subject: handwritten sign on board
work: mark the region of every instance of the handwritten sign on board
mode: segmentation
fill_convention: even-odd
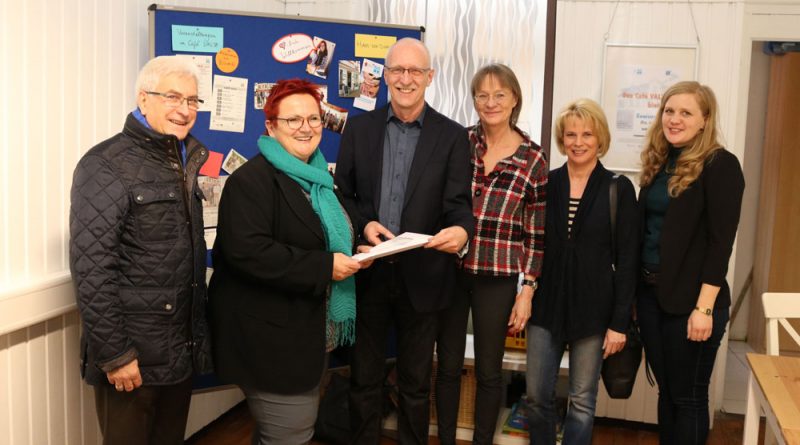
[[[386,36],[363,34],[355,34],[355,57],[366,57],[384,59],[388,51],[389,47],[395,43],[397,39],[395,36]]]
[[[223,33],[224,29],[220,27],[207,27],[195,26],[171,25],[172,33],[172,51],[215,53],[223,48]]]
[[[216,55],[216,64],[219,70],[225,73],[231,73],[236,70],[239,64],[239,58],[238,54],[234,49],[226,47],[220,50]]]
[[[313,48],[313,39],[307,34],[296,33],[286,35],[278,39],[274,44],[272,48],[272,55],[275,60],[282,63],[295,63],[304,60],[309,54]]]

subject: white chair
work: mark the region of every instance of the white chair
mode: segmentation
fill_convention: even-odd
[[[766,326],[766,347],[768,355],[780,355],[779,342],[779,335],[778,324],[782,326],[796,343],[800,346],[800,335],[791,325],[786,318],[800,318],[800,293],[781,293],[767,292],[762,295],[762,302],[767,323]]]
[[[785,293],[767,292],[762,295],[762,302],[766,320],[766,351],[768,355],[780,355],[779,338],[779,332],[778,325],[783,326],[791,338],[800,346],[800,335],[786,319],[800,318],[800,293]],[[743,441],[745,445],[756,443],[759,426],[759,415],[747,415],[745,419]],[[764,444],[769,445],[774,444],[779,441],[773,432],[777,425],[776,419],[768,416]],[[748,411],[755,413],[762,411],[758,408],[758,402],[754,401],[755,394],[752,387],[748,389]],[[751,374],[749,385],[755,384]]]

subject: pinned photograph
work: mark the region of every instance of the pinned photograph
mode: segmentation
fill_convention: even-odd
[[[198,186],[205,197],[202,201],[203,211],[203,219],[205,227],[216,227],[218,219],[218,208],[224,186],[228,176],[224,176],[217,178],[202,176],[198,176]]]
[[[245,163],[248,160],[234,149],[231,149],[225,159],[222,167],[227,173],[231,174]]]
[[[327,101],[328,93],[328,89],[327,85],[324,85],[316,84],[316,86],[321,95],[321,100],[323,101]]]
[[[333,57],[335,47],[335,43],[318,37],[314,37],[314,46],[309,54],[309,58],[306,69],[306,72],[312,75],[326,79],[330,63]]]
[[[380,77],[376,77],[371,73],[365,73],[360,86],[360,92],[359,96],[367,98],[373,99],[377,98],[378,91],[380,87]]]
[[[360,78],[360,62],[355,60],[341,60],[339,63],[339,84],[338,82],[339,97],[356,97],[360,96],[360,87],[361,83]]]
[[[342,133],[347,120],[348,112],[346,109],[337,106],[326,102],[321,102],[323,127],[337,133]]]
[[[366,111],[374,110],[376,105],[378,93],[380,89],[380,84],[383,73],[384,65],[372,61],[368,59],[364,59],[361,71],[359,96],[354,99],[353,106]]]
[[[263,110],[270,92],[275,83],[254,83],[254,108],[258,110]]]

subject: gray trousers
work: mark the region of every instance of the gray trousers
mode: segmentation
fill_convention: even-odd
[[[313,389],[304,393],[288,395],[278,394],[242,387],[248,404],[249,410],[256,424],[252,437],[252,445],[270,445],[274,444],[289,445],[300,445],[308,443],[314,434],[314,426],[317,416],[319,400],[319,385]]]

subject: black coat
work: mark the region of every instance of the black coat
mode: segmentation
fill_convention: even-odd
[[[185,380],[193,373],[211,372],[210,342],[205,317],[205,298],[206,247],[203,234],[201,193],[197,185],[197,172],[208,157],[208,150],[190,136],[186,138],[187,160],[185,169],[181,167],[177,137],[157,133],[144,126],[129,114],[122,132],[92,148],[80,161],[73,176],[70,219],[70,264],[83,325],[81,345],[82,373],[89,384],[108,384],[105,373],[138,358],[144,385],[174,384]]]
[[[292,394],[308,391],[319,383],[324,367],[325,348],[326,292],[332,278],[333,254],[327,251],[321,222],[299,185],[259,154],[235,171],[227,180],[220,203],[217,235],[213,251],[213,272],[209,290],[209,306],[217,374],[222,381],[251,387],[270,392]]]
[[[618,178],[618,195],[616,229],[616,272],[612,272],[612,262],[609,187],[613,173],[607,170],[598,162],[588,181],[572,225],[572,236],[568,234],[568,215],[570,184],[566,165],[551,171],[548,180],[544,258],[540,285],[533,298],[531,323],[546,328],[558,338],[574,340],[594,335],[603,335],[609,328],[621,333],[626,332],[637,281],[638,249],[638,219],[634,187],[625,175]]]
[[[471,205],[471,177],[470,150],[466,130],[460,125],[448,119],[428,106],[425,112],[422,129],[409,173],[400,226],[400,232],[413,232],[434,235],[444,228],[455,225],[464,227],[470,239],[476,230]],[[369,221],[379,221],[383,149],[388,111],[388,105],[349,120],[342,137],[336,171],[336,184],[343,195],[343,201],[358,235],[363,237],[363,229]],[[449,305],[455,288],[456,256],[431,249],[415,249],[397,255],[401,273],[413,307],[420,312],[437,311]],[[369,285],[372,274],[371,269],[366,269],[355,276],[359,286]]]
[[[673,314],[686,314],[694,310],[702,283],[721,287],[714,307],[726,307],[730,305],[730,290],[725,277],[738,225],[744,188],[744,178],[738,159],[730,152],[720,149],[707,161],[701,174],[685,191],[675,198],[670,198],[662,229],[659,246],[660,258],[660,272],[658,278],[658,298],[660,306],[665,312]],[[639,199],[642,228],[646,217],[646,200],[651,186],[642,188]]]

